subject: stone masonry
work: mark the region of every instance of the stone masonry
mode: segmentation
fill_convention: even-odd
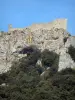
[[[31,26],[27,27],[32,31],[40,29],[48,29],[49,30],[54,27],[55,28],[60,28],[67,29],[67,19],[57,19],[53,21],[48,23],[36,24],[32,24]],[[26,29],[24,28],[13,28],[11,24],[9,26],[9,31],[20,30]]]

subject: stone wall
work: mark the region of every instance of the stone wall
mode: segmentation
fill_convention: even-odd
[[[67,19],[58,19],[56,20],[55,20],[49,23],[39,24],[34,24],[28,28],[32,29],[30,30],[32,31],[40,29],[46,29],[50,30],[52,28],[62,28],[66,30],[67,28]]]
[[[30,28],[31,31],[34,31],[40,29],[48,29],[49,30],[54,27],[55,28],[62,28],[66,30],[67,28],[67,19],[57,19],[49,23],[45,23],[41,24],[42,23],[38,24],[33,24],[29,27],[27,28]],[[26,29],[24,28],[15,28],[9,27],[9,31],[20,30]]]

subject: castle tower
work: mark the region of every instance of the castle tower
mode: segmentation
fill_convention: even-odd
[[[66,30],[67,28],[67,19],[61,18],[59,19],[57,19],[52,22],[52,26],[56,28],[62,28]]]

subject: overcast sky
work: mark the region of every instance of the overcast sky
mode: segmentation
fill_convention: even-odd
[[[73,35],[75,35],[75,0],[0,0],[0,31],[7,31],[8,29],[8,24],[12,24],[14,26],[12,27],[18,28],[18,27],[22,28],[20,27],[25,27],[31,25],[33,23],[40,23],[49,22],[57,18],[66,18],[68,19],[68,23],[67,30]]]

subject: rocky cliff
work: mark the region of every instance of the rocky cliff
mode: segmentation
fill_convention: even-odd
[[[26,55],[21,55],[17,52],[20,50],[25,47],[29,46],[30,45],[36,45],[42,52],[45,49],[50,49],[48,50],[53,51],[60,55],[59,60],[59,67],[58,71],[59,71],[67,67],[75,68],[73,67],[75,67],[75,63],[72,59],[70,55],[67,53],[68,49],[70,46],[71,44],[74,48],[75,46],[75,37],[70,35],[65,29],[61,28],[51,28],[50,30],[48,29],[44,29],[40,28],[37,30],[35,30],[35,29],[31,31],[30,28],[26,28],[21,30],[16,30],[9,32],[5,33],[1,33],[0,36],[0,73],[7,71],[10,68],[13,61],[18,59],[23,56],[24,56]],[[31,42],[28,42],[29,36],[31,35],[32,39],[31,37]]]

